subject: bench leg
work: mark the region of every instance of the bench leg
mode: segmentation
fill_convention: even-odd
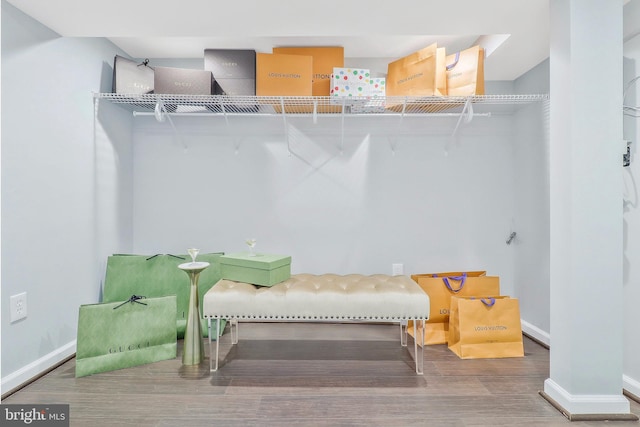
[[[217,371],[218,369],[219,355],[219,344],[221,336],[220,326],[221,324],[221,319],[219,318],[217,319],[216,320],[216,340],[215,361],[215,369],[213,370]]]
[[[400,322],[401,346],[406,347],[407,345],[408,325],[408,321],[406,320],[401,320]]]
[[[214,356],[212,350],[212,331],[211,318],[207,318],[208,334],[209,353],[210,367],[210,371],[213,371],[213,358]]]
[[[213,335],[212,332],[211,318],[208,318],[208,327],[209,345],[210,373],[218,370],[219,347],[220,335],[220,329],[221,319],[216,319],[216,330],[215,334],[216,339],[215,352],[213,351],[212,344],[212,339]]]
[[[413,324],[414,326],[414,351],[416,367],[416,374],[423,375],[424,355],[424,342],[425,324],[425,320],[423,319],[418,320],[416,319]]]
[[[239,323],[237,319],[231,319],[230,322],[230,329],[232,341],[232,344],[236,344],[238,343]],[[235,330],[235,335],[234,332],[234,328]]]
[[[213,352],[212,343],[212,335],[211,318],[208,318],[209,342],[210,364],[210,372],[217,371],[219,366],[219,342],[221,338],[221,330],[220,332],[221,324],[221,319],[216,319],[216,339],[215,352]],[[238,325],[239,323],[237,319],[229,319],[230,329],[232,344],[238,344]]]

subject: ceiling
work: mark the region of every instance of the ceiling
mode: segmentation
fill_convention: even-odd
[[[202,58],[205,48],[254,49],[259,52],[270,52],[274,46],[344,46],[346,62],[353,67],[360,60],[365,68],[374,61],[385,64],[435,42],[454,52],[478,43],[486,47],[488,55],[485,64],[485,79],[490,80],[514,80],[549,56],[549,0],[383,0],[328,2],[301,0],[235,0],[231,1],[197,0],[166,1],[160,0],[59,0],[53,1],[31,0],[7,0],[13,5],[62,36],[73,37],[106,37],[134,58]]]

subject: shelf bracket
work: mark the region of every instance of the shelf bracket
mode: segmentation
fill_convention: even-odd
[[[218,105],[220,106],[220,110],[224,118],[228,136],[231,140],[234,146],[234,154],[238,154],[240,146],[240,138],[235,138],[232,131],[229,121],[229,115],[226,107],[221,96],[218,100]]]
[[[287,116],[286,117],[284,98],[280,97],[281,114],[283,119],[284,131],[284,135],[286,142],[288,151],[290,156],[294,155],[291,149],[290,142],[288,127]]]
[[[183,147],[184,149],[188,149],[187,145],[185,144],[180,135],[161,97],[158,97],[155,109],[155,117],[158,122],[163,122],[165,118],[167,119],[174,132],[174,136]]]
[[[313,124],[317,124],[318,115],[317,114],[317,107],[318,103],[317,99],[314,99],[313,103],[313,107],[312,118]]]
[[[473,109],[470,97],[465,102],[463,109],[459,117],[455,128],[452,134],[452,137],[455,137],[457,133],[462,121],[466,124],[470,123],[472,121],[474,113],[473,114]]]
[[[225,106],[221,99],[219,99],[218,102],[219,104],[224,117],[227,128],[229,128],[229,124],[228,117]]]
[[[400,133],[402,128],[403,122],[405,116],[407,105],[407,97],[405,97],[403,101],[403,103],[399,121],[398,122],[397,130],[396,132],[396,136],[390,138],[390,143],[391,151],[394,156],[399,145],[399,141],[397,137]],[[395,140],[396,142],[393,141]]]
[[[346,99],[344,97],[342,100],[342,107],[341,112],[342,110],[341,119],[341,129],[340,150],[340,155],[344,155],[344,132],[345,112],[345,107],[346,109],[345,103]]]

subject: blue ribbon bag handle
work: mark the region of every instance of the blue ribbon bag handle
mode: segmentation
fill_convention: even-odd
[[[479,298],[482,303],[486,306],[488,307],[492,307],[495,303],[496,302],[496,298],[492,297],[482,297],[484,298]],[[470,300],[476,300],[476,297],[470,297]]]
[[[445,285],[451,292],[456,293],[460,292],[463,288],[466,280],[467,274],[463,272],[462,276],[456,276],[444,277],[442,278]],[[455,289],[453,288],[449,282],[449,278],[453,281],[459,281],[460,283],[459,287]]]
[[[496,300],[494,297],[489,297],[487,298],[482,298],[480,299],[484,305],[488,307],[492,307],[495,304]]]
[[[458,64],[460,55],[460,52],[456,52],[454,60],[455,61],[451,64],[446,65],[446,71],[450,71]]]

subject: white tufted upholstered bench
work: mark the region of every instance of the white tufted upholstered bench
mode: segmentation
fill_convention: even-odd
[[[212,347],[212,336],[220,337],[220,322],[216,322],[217,332],[212,331],[212,319],[227,319],[230,323],[232,344],[238,344],[238,321],[345,321],[359,321],[396,322],[400,324],[400,338],[402,347],[407,345],[407,320],[414,320],[414,354],[417,374],[423,374],[424,323],[429,317],[430,304],[428,295],[410,278],[406,276],[371,275],[367,276],[355,274],[346,275],[326,274],[320,275],[298,274],[271,287],[264,287],[221,279],[203,297],[203,317],[208,319],[210,359],[210,371],[218,370],[219,338],[215,341],[215,353]]]

